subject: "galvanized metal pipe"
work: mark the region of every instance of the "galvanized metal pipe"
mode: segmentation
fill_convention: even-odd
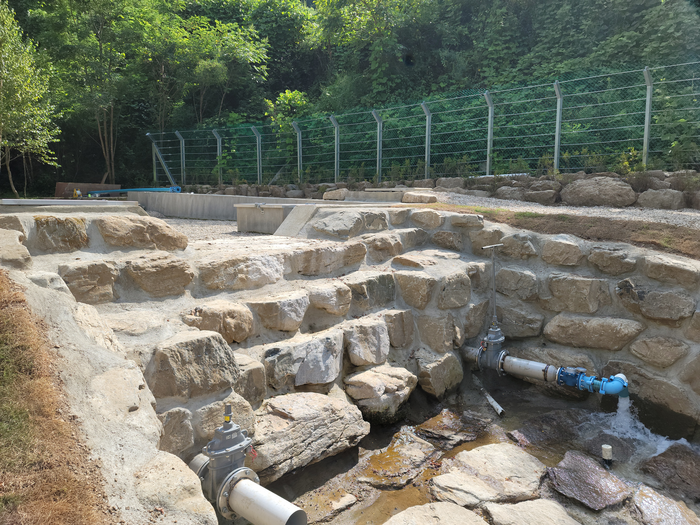
[[[557,378],[558,367],[539,362],[532,361],[510,356],[506,356],[503,361],[502,366],[504,372],[522,378],[527,378],[539,380],[547,382],[556,382]]]
[[[430,178],[431,146],[431,138],[432,118],[432,114],[428,107],[426,102],[422,102],[421,106],[426,116],[426,123],[425,146],[425,179]]]
[[[382,168],[382,151],[383,129],[383,121],[376,109],[371,112],[377,123],[377,181],[381,184]]]
[[[293,120],[292,126],[297,136],[297,156],[298,182],[301,183],[303,179],[302,178],[303,168],[302,145],[302,131],[297,122]]]
[[[561,133],[563,102],[563,97],[558,79],[554,84],[554,88],[557,99],[555,130],[554,164],[554,170],[559,170],[560,156]]]
[[[645,67],[643,71],[646,85],[646,100],[645,117],[642,162],[646,166],[648,162],[648,155],[650,135],[653,89],[653,81],[648,67]]]
[[[486,90],[484,96],[488,105],[488,122],[487,149],[486,172],[487,176],[491,175],[492,163],[492,158],[494,123],[495,110],[493,101],[490,93]]]

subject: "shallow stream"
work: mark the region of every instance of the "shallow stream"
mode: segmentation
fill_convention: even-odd
[[[405,508],[431,502],[430,479],[445,472],[442,463],[462,451],[501,442],[518,444],[549,467],[555,467],[569,450],[581,451],[602,464],[601,444],[613,445],[613,463],[610,471],[633,486],[643,483],[674,500],[683,500],[690,509],[700,516],[697,499],[680,493],[642,470],[643,463],[678,443],[689,446],[700,461],[700,448],[697,431],[690,443],[684,438],[674,440],[652,432],[636,417],[635,401],[621,398],[618,404],[603,403],[607,410],[602,409],[599,396],[592,395],[577,399],[566,399],[545,395],[534,385],[512,378],[481,377],[485,387],[505,410],[503,417],[497,416],[473,385],[468,373],[459,391],[439,403],[417,389],[409,400],[404,420],[394,425],[384,426],[373,425],[372,431],[358,447],[288,475],[267,487],[307,510],[310,523],[323,522],[335,525],[380,525]],[[639,523],[628,510],[620,507],[596,512],[556,492],[545,478],[541,488],[542,497],[554,499],[564,506],[572,517],[582,523],[608,524]],[[415,449],[422,449],[428,456],[421,463],[411,458]]]

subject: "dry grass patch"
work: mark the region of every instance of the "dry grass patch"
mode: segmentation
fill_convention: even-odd
[[[623,242],[664,252],[678,254],[700,260],[700,231],[691,228],[671,225],[663,223],[614,219],[602,217],[592,217],[562,214],[547,214],[531,212],[520,212],[499,208],[487,208],[439,203],[435,204],[415,205],[417,207],[462,213],[477,213],[483,215],[486,220],[507,224],[511,226],[545,234],[571,234],[580,238],[594,241]]]
[[[102,480],[97,465],[89,459],[87,451],[77,438],[79,430],[74,422],[64,420],[62,415],[69,412],[57,385],[58,377],[52,367],[52,356],[40,323],[30,312],[23,293],[8,277],[6,272],[0,270],[0,525],[64,524],[77,525],[114,523],[107,511],[107,504],[102,491]]]

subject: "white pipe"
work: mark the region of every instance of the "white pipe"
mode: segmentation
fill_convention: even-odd
[[[558,367],[510,356],[506,356],[503,362],[503,372],[520,377],[524,377],[549,382],[556,382]]]
[[[228,499],[230,509],[237,515],[243,517],[255,525],[307,525],[307,516],[303,510],[250,480],[242,479],[236,483]]]

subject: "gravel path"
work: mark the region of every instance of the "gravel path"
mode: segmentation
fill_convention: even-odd
[[[236,221],[208,220],[184,219],[162,217],[163,220],[178,231],[186,235],[191,242],[198,241],[204,241],[222,239],[229,237],[248,235],[252,236],[254,234],[238,233]]]
[[[664,223],[677,226],[683,226],[700,230],[700,210],[689,209],[677,210],[662,210],[647,208],[576,207],[563,205],[547,206],[528,202],[479,197],[449,193],[439,193],[435,193],[439,202],[449,204],[476,206],[487,208],[502,208],[519,212],[532,212],[544,214],[563,214],[593,217],[605,217],[613,219]]]

